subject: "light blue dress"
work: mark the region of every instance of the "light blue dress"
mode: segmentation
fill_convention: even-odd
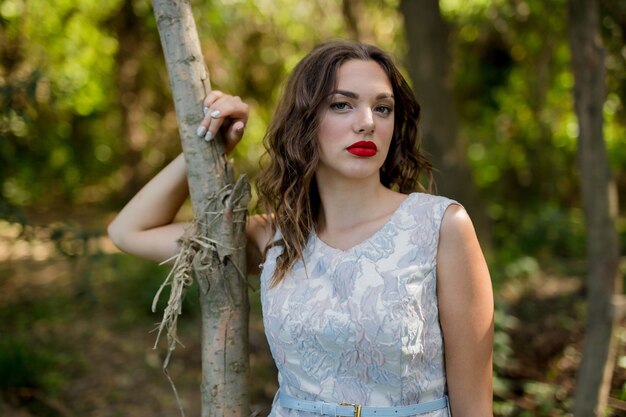
[[[446,208],[455,201],[440,197],[414,192],[406,198],[383,227],[372,236],[349,250],[344,251],[329,247],[312,232],[303,253],[305,265],[300,260],[277,286],[269,288],[276,259],[283,248],[275,247],[268,251],[261,275],[261,295],[265,331],[279,374],[279,388],[288,394],[301,399],[338,403],[343,401],[368,406],[391,406],[408,405],[440,399],[447,392],[442,334],[439,321],[436,291],[436,255],[441,221]],[[313,417],[317,414],[283,408],[275,399],[270,417]],[[450,417],[448,408],[420,415],[431,417]]]

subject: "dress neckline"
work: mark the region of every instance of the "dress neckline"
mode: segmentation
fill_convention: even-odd
[[[333,247],[322,240],[313,229],[311,232],[311,236],[314,242],[325,252],[345,255],[353,253],[373,240],[383,233],[394,222],[396,217],[401,213],[405,205],[407,205],[409,200],[420,193],[412,193],[407,195],[407,196],[393,212],[381,227],[376,230],[376,231],[366,238],[345,250]]]

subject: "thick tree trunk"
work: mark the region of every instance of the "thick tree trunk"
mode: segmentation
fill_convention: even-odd
[[[202,100],[210,90],[209,76],[203,58],[190,4],[183,0],[153,0],[153,6],[173,92],[180,134],[187,164],[190,194],[195,220],[195,236],[186,236],[187,242],[193,242],[193,271],[200,290],[200,299],[202,314],[202,417],[221,416],[245,417],[249,416],[248,381],[248,307],[245,255],[245,218],[250,192],[246,179],[241,177],[233,187],[232,165],[225,158],[222,142],[218,139],[208,143],[196,137],[196,130],[202,118]]]
[[[473,182],[466,155],[466,145],[459,140],[458,131],[458,116],[451,86],[448,39],[448,30],[440,11],[438,0],[401,0],[400,10],[404,18],[408,49],[408,68],[413,84],[413,88],[421,106],[421,134],[423,146],[435,170],[434,175],[438,193],[457,200],[464,205],[472,216],[482,243],[488,244],[490,232],[490,223]]]
[[[583,205],[586,225],[588,313],[585,341],[582,360],[577,379],[574,415],[578,417],[601,416],[607,403],[615,357],[616,340],[615,333],[620,315],[618,305],[614,301],[621,292],[621,286],[618,268],[619,250],[616,228],[617,206],[616,188],[611,176],[603,134],[603,106],[605,98],[605,80],[604,51],[599,29],[599,6],[597,0],[569,0],[569,38],[575,82],[574,92],[575,106],[579,124],[579,157]]]

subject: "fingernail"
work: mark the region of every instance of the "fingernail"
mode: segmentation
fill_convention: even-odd
[[[205,117],[209,112],[209,108],[207,107],[203,107],[203,113]]]
[[[206,142],[210,142],[211,141],[213,136],[212,132],[208,131],[210,132],[207,132],[205,138],[204,138]]]
[[[215,110],[211,112],[210,115],[213,118],[218,118],[220,115],[221,114],[219,110]]]
[[[197,136],[202,137],[206,134],[207,130],[207,128],[201,125],[201,126],[198,127],[197,132]]]

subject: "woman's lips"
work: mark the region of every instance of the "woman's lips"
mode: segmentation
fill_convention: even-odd
[[[375,143],[370,141],[359,141],[354,143],[347,148],[347,151],[354,155],[361,157],[370,157],[376,155],[377,151],[377,147]]]

